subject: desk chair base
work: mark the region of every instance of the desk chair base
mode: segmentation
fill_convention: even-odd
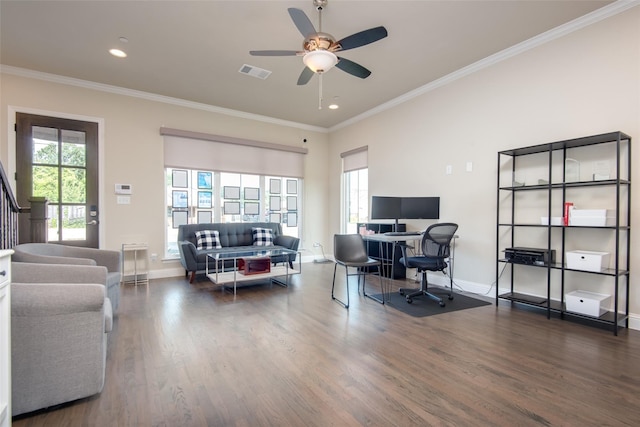
[[[446,305],[443,298],[440,297],[428,292],[427,287],[426,272],[421,272],[421,288],[415,289],[399,288],[399,294],[406,297],[407,303],[411,304],[413,302],[413,298],[421,296],[426,296],[431,299],[439,303],[440,307],[445,307]],[[454,300],[452,284],[451,285],[450,291],[448,296],[448,300]]]

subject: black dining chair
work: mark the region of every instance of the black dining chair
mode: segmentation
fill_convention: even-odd
[[[358,292],[360,288],[360,283],[362,280],[363,295],[383,304],[385,292],[381,272],[381,261],[370,258],[367,254],[365,244],[361,235],[357,234],[336,234],[334,237],[334,257],[335,261],[331,297],[346,308],[349,309],[349,276],[357,276]],[[338,265],[344,266],[345,270],[347,296],[345,302],[335,297],[334,291],[335,287],[336,271]],[[366,293],[365,284],[366,280],[365,276],[370,274],[378,274],[380,281],[381,295],[381,299],[375,297]],[[355,268],[357,273],[349,273],[349,268]],[[375,266],[375,271],[370,270]]]

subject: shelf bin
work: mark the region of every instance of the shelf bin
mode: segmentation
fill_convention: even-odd
[[[608,267],[610,254],[606,252],[585,251],[581,250],[576,250],[574,251],[567,251],[566,254],[567,268],[577,270],[581,270],[595,272],[599,272]]]
[[[610,295],[595,293],[586,291],[578,290],[566,294],[565,297],[566,311],[595,317],[599,317],[606,313],[611,297]]]

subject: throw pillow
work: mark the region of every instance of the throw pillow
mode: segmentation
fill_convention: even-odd
[[[219,230],[202,230],[195,233],[197,241],[197,250],[210,249],[218,249],[222,248],[219,237]]]
[[[273,246],[273,234],[272,229],[264,228],[256,228],[252,228],[253,238],[253,244],[257,246]]]

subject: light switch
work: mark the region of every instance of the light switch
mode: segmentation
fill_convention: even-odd
[[[447,165],[446,168],[446,174],[448,175],[452,174],[452,165]]]
[[[471,161],[467,161],[466,164],[466,171],[468,172],[472,172],[473,168],[473,165]]]

